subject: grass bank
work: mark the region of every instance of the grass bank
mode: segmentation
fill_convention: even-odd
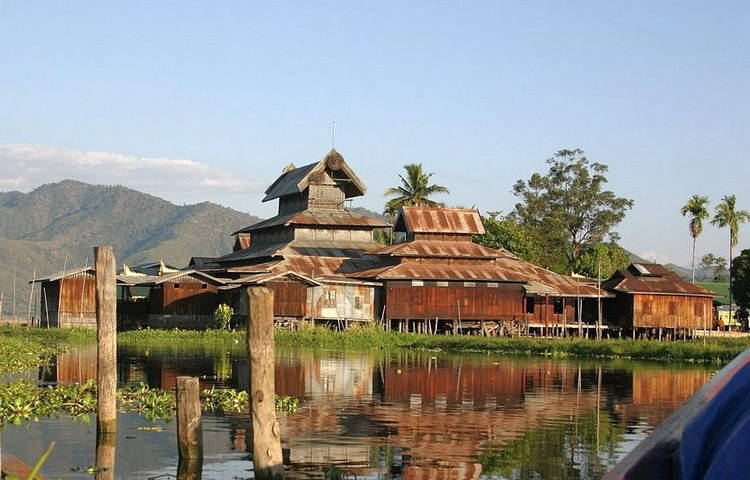
[[[95,340],[95,331],[84,329],[43,329],[33,328],[29,329],[17,326],[3,325],[0,329],[0,375],[24,372],[30,368],[44,364],[54,354],[63,351],[72,345],[88,343]]]
[[[595,340],[570,338],[564,339],[516,338],[403,334],[395,332],[384,332],[376,328],[362,328],[339,333],[321,327],[296,331],[281,330],[276,332],[276,345],[290,347],[307,347],[331,349],[394,349],[399,348],[454,352],[525,355],[534,356],[628,359],[659,361],[679,361],[722,364],[726,363],[750,346],[750,339],[707,339],[705,343],[701,340],[674,342],[664,342],[641,340]],[[120,345],[154,348],[199,347],[244,348],[244,332],[217,331],[141,330],[121,333],[118,337]]]

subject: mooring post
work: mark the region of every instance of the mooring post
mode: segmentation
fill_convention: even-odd
[[[116,292],[115,259],[111,246],[96,246],[94,250],[95,263],[97,334],[97,433],[101,434],[116,431],[116,389],[117,385],[116,364]]]
[[[247,326],[247,350],[250,365],[249,374],[249,386],[251,429],[253,449],[253,460],[256,478],[270,478],[283,473],[283,463],[281,446],[280,429],[275,410],[274,355],[273,291],[266,287],[248,287],[247,292],[248,315]]]
[[[202,445],[202,434],[200,392],[198,377],[178,376],[176,380],[177,432],[179,456],[180,459],[202,459],[203,454]]]
[[[96,469],[95,480],[115,480],[115,474],[116,442],[116,432],[98,432],[96,438],[96,448],[95,457]]]

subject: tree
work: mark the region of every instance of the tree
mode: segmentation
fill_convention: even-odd
[[[590,278],[597,278],[599,271],[599,267],[601,267],[601,278],[606,279],[610,277],[618,270],[626,268],[630,263],[630,258],[627,252],[614,241],[597,244],[589,248],[579,257],[577,273]]]
[[[485,231],[484,235],[478,235],[473,238],[477,243],[492,248],[501,249],[505,249],[522,259],[529,262],[536,263],[539,257],[539,251],[536,243],[531,235],[524,226],[520,224],[514,219],[507,216],[503,216],[501,212],[493,211],[482,217],[482,221]]]
[[[709,200],[707,196],[693,195],[681,209],[682,216],[690,215],[689,226],[690,234],[693,240],[692,253],[692,282],[695,283],[695,253],[697,237],[702,233],[703,227],[703,221],[709,219],[709,212],[708,210]]]
[[[546,252],[559,252],[564,257],[556,263],[564,263],[565,269],[559,273],[568,273],[577,269],[579,259],[584,252],[603,241],[616,225],[623,220],[628,209],[632,208],[633,200],[617,196],[611,191],[605,190],[607,166],[596,162],[590,163],[581,149],[559,151],[546,161],[550,167],[546,176],[535,172],[528,181],[518,180],[513,188],[514,195],[519,198],[512,216],[525,226],[533,230],[534,236],[540,243],[540,247]],[[552,261],[547,267],[552,268]]]
[[[738,306],[746,309],[750,307],[750,249],[744,249],[741,253],[734,261],[732,267],[730,276],[733,280],[731,287],[731,292],[736,300]]]
[[[408,164],[404,166],[407,176],[399,175],[401,185],[387,189],[384,196],[396,196],[386,203],[384,213],[389,217],[394,218],[399,209],[404,206],[439,207],[443,207],[445,204],[432,200],[430,197],[436,194],[448,194],[449,190],[444,186],[429,183],[434,173],[425,173],[421,164]]]
[[[738,243],[738,236],[739,226],[743,223],[750,221],[750,213],[746,210],[738,210],[736,204],[736,195],[725,195],[722,199],[721,203],[716,206],[715,215],[711,223],[722,228],[728,228],[730,233],[729,262],[730,275],[729,276],[729,305],[732,306],[732,253],[733,249]]]
[[[699,265],[703,272],[703,279],[715,282],[725,282],[726,280],[725,270],[727,269],[727,262],[725,258],[715,256],[709,252],[701,258]]]

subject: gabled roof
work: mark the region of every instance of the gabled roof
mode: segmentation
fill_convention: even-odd
[[[664,266],[657,264],[649,264],[633,263],[628,268],[619,270],[609,279],[604,283],[602,287],[619,292],[635,294],[679,295],[686,296],[697,296],[714,297],[719,295],[699,285],[685,281],[676,274],[667,270]]]
[[[320,161],[286,171],[267,188],[263,203],[280,197],[300,193],[308,187],[315,174],[323,171],[327,168],[338,174],[335,178],[345,180],[344,190],[346,198],[364,195],[366,188],[363,182],[359,179],[340,153],[333,149],[320,160]]]
[[[33,281],[29,281],[29,283],[50,282],[77,275],[77,274],[84,273],[95,274],[95,270],[93,266],[89,267],[81,267],[73,269],[67,269],[48,276],[47,277],[37,278]]]
[[[402,207],[394,227],[394,231],[414,233],[465,234],[469,235],[486,233],[479,214],[476,209],[417,207]]]
[[[233,233],[235,235],[251,232],[274,227],[293,225],[322,226],[343,226],[377,228],[386,228],[392,226],[388,223],[371,217],[347,210],[313,209],[307,209],[300,211],[276,216],[262,221]]]
[[[174,282],[186,276],[195,276],[207,282],[216,285],[225,285],[225,281],[200,271],[190,269],[192,270],[186,270],[164,275],[153,277],[148,281],[138,282],[138,285],[144,285],[153,286],[165,283],[166,282]]]
[[[279,271],[249,275],[232,281],[231,283],[246,285],[261,285],[273,280],[284,277],[290,277],[307,284],[311,286],[320,286],[322,283],[312,278],[300,273],[289,270],[281,270]]]

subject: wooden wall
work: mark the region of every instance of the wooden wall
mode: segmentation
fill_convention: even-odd
[[[711,297],[699,297],[663,295],[652,295],[638,294],[633,296],[633,311],[634,327],[658,327],[699,329],[710,328],[713,322],[713,302]]]
[[[627,328],[635,327],[644,328],[679,328],[698,329],[711,328],[713,321],[713,303],[712,298],[675,295],[629,294],[619,293],[616,298],[606,302],[606,318],[612,323]]]
[[[76,326],[91,327],[96,327],[95,296],[95,277],[92,273],[83,272],[55,282],[43,283],[49,305],[50,324],[62,327],[72,327]],[[46,307],[42,298],[42,310],[41,315],[42,325],[46,325]],[[56,289],[53,285],[57,285]]]
[[[177,281],[165,282],[151,291],[151,313],[158,314],[201,315],[212,315],[218,306],[218,290],[217,286],[205,283],[190,277],[183,277]]]
[[[309,290],[308,303],[310,318],[317,319],[368,321],[372,321],[379,312],[379,306],[376,300],[375,287],[365,285],[327,284],[319,287],[314,287]]]
[[[274,293],[274,316],[278,318],[283,317],[292,317],[301,319],[307,317],[307,285],[299,282],[287,279],[278,279],[266,284]]]
[[[448,287],[426,285],[416,286],[403,282],[387,282],[386,291],[386,317],[390,319],[433,319],[437,317],[441,319],[458,319],[460,313],[461,320],[522,320],[524,315],[523,292],[519,285],[500,285],[491,288],[483,286],[482,282],[476,282],[476,287],[465,287],[462,282],[448,282]]]

